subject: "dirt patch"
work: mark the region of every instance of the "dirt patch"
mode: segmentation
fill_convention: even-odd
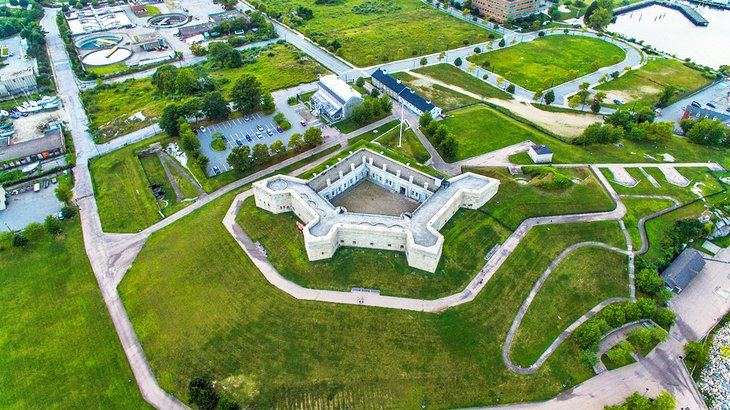
[[[349,212],[382,215],[399,216],[404,212],[412,212],[418,207],[419,203],[396,192],[388,190],[368,180],[367,179],[340,195],[331,202],[335,206],[342,206]]]
[[[13,142],[16,143],[27,141],[41,137],[43,134],[43,130],[46,124],[51,121],[59,118],[59,111],[53,111],[51,112],[44,112],[31,114],[28,116],[12,120],[15,133],[12,138]]]

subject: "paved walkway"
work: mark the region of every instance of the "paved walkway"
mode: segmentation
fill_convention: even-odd
[[[643,328],[652,323],[650,320],[640,320],[640,321],[629,323],[613,330],[604,336],[602,340],[599,343],[596,355],[600,361],[598,363],[594,368],[597,374],[607,371],[607,369],[600,359],[606,352],[626,339],[630,332],[638,328]]]
[[[649,243],[645,227],[645,223],[650,220],[658,217],[673,211],[681,206],[681,203],[673,197],[652,195],[621,195],[622,198],[632,198],[655,199],[662,199],[674,202],[674,205],[659,211],[643,217],[637,223],[642,243],[640,249],[633,253],[640,255],[645,253],[648,251]]]

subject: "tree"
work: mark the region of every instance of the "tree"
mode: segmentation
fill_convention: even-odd
[[[196,405],[201,409],[214,409],[219,399],[219,395],[216,391],[210,379],[206,376],[202,377],[195,377],[189,382],[188,389],[189,402]]]
[[[572,108],[575,108],[581,105],[581,95],[579,94],[573,94],[568,100],[568,106]]]
[[[298,133],[296,133],[291,136],[289,141],[287,145],[287,148],[291,150],[296,151],[300,150],[304,145],[304,140],[303,142],[302,134]]]
[[[533,95],[533,100],[538,101],[540,101],[543,97],[543,90],[541,89],[537,89]]]
[[[454,62],[454,65],[458,67],[460,67],[462,65],[462,61],[460,57],[457,57]]]
[[[62,231],[62,225],[61,221],[52,215],[48,215],[43,222],[47,232],[53,235],[59,235]]]
[[[14,247],[24,247],[28,244],[29,240],[27,237],[21,234],[16,234],[12,237],[11,244]]]
[[[699,369],[706,367],[709,362],[709,346],[702,342],[690,341],[684,346],[685,358],[690,366]]]
[[[196,121],[200,116],[200,112],[202,108],[202,99],[198,98],[192,98],[182,103],[181,108],[182,112],[185,117],[193,117]]]
[[[649,122],[653,122],[656,117],[654,110],[648,107],[644,107],[637,111],[634,115],[634,120],[636,123]]]
[[[180,118],[184,118],[184,111],[182,107],[177,104],[173,103],[166,106],[163,110],[159,123],[160,128],[165,131],[168,135],[173,136],[178,135],[178,121]]]
[[[426,57],[422,57],[420,60],[420,65],[423,66],[427,65],[428,61]]]
[[[511,83],[506,87],[506,91],[511,94],[515,92],[515,85]]]
[[[439,145],[439,149],[441,150],[442,154],[446,160],[451,160],[455,159],[458,151],[458,142],[453,136],[453,135],[448,134],[442,141]],[[443,126],[442,129],[446,129]]]
[[[362,77],[358,77],[355,82],[358,87],[363,87],[365,83],[365,79]]]
[[[251,112],[256,110],[261,106],[262,98],[261,83],[254,77],[250,75],[242,75],[236,82],[230,92],[229,97],[233,102],[237,110],[240,110],[244,112]]]
[[[61,184],[55,189],[56,198],[60,201],[64,203],[69,203],[72,197],[72,192],[71,187],[67,184]]]
[[[656,323],[665,328],[669,328],[673,323],[676,317],[674,313],[670,310],[666,308],[661,308],[656,311],[653,319]]]
[[[425,111],[421,116],[419,119],[419,123],[420,127],[425,127],[429,125],[433,119],[430,111]]]
[[[596,143],[601,144],[615,143],[623,137],[624,133],[624,129],[608,124],[594,123],[587,127],[581,135],[574,139],[574,144],[581,145],[587,145]]]
[[[612,11],[608,9],[602,7],[597,9],[596,9],[594,13],[590,16],[589,21],[589,26],[595,30],[601,30],[609,25],[613,17]]]
[[[613,328],[619,327],[626,323],[626,319],[624,309],[621,304],[612,304],[603,309],[603,318],[606,320],[607,324]]]
[[[644,319],[648,319],[652,318],[656,310],[656,306],[655,302],[651,299],[647,298],[639,298],[636,303],[639,310],[640,318]]]
[[[448,135],[448,128],[442,124],[434,122],[435,128],[432,133],[432,141],[436,146],[440,146],[443,141],[445,140]]]
[[[475,47],[473,51],[474,51],[475,54],[477,54],[481,53],[481,49],[479,47]]]
[[[267,145],[259,143],[254,145],[252,150],[254,161],[257,163],[262,163],[267,162],[270,158],[269,149]]]
[[[505,47],[506,43],[504,38],[503,38],[499,41],[498,45],[500,48]]]
[[[273,155],[278,155],[284,152],[285,152],[285,147],[282,141],[278,140],[275,140],[270,146],[270,150]]]
[[[262,112],[266,115],[273,113],[276,109],[275,103],[271,93],[268,92],[263,95],[261,105]]]
[[[156,70],[152,77],[152,83],[157,88],[157,92],[161,94],[171,94],[175,92],[175,83],[179,70],[178,68],[173,65],[164,65]]]
[[[553,90],[550,90],[546,92],[544,97],[544,101],[546,105],[550,105],[551,103],[555,101],[555,95]]]
[[[77,211],[75,207],[66,205],[68,206],[64,206],[61,210],[61,213],[64,219],[69,219],[73,217],[77,214]]]
[[[581,348],[586,349],[590,349],[594,347],[602,337],[602,333],[597,323],[591,320],[587,322],[582,325],[576,330],[574,334],[576,342]]]
[[[175,93],[179,95],[189,96],[199,91],[200,87],[194,74],[191,69],[183,69],[179,71],[177,76],[175,80]]]
[[[226,160],[229,165],[238,171],[245,171],[252,167],[253,163],[251,156],[251,148],[247,145],[233,147],[231,152],[228,156]]]
[[[677,91],[676,87],[670,84],[664,86],[664,87],[659,95],[657,106],[663,107],[667,104]]]
[[[715,146],[728,145],[730,138],[730,132],[718,119],[711,120],[706,118],[694,122],[686,133],[687,140],[697,144]]]
[[[202,111],[205,113],[206,117],[212,120],[223,120],[228,118],[230,114],[230,110],[222,95],[218,92],[210,92],[203,97],[202,104]]]
[[[617,127],[621,127],[624,129],[629,129],[632,125],[634,121],[633,115],[628,111],[617,111],[605,117],[605,122],[612,125]]]
[[[322,129],[314,127],[309,127],[305,132],[303,136],[303,142],[312,147],[322,144],[323,140],[322,133]]]

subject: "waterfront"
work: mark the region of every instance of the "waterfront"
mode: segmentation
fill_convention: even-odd
[[[692,5],[710,24],[706,27],[696,26],[691,22],[679,11],[661,6],[655,5],[618,16],[616,22],[609,26],[608,30],[622,34],[629,38],[633,38],[664,52],[675,54],[680,58],[690,58],[695,62],[715,68],[721,65],[730,65],[730,11]]]

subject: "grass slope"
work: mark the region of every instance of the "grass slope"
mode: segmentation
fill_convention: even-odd
[[[712,80],[704,77],[701,72],[685,66],[682,62],[671,59],[658,58],[650,60],[647,64],[636,70],[631,71],[616,79],[595,87],[595,89],[606,91],[614,98],[622,98],[633,108],[636,103],[636,109],[646,106],[652,108],[665,85],[672,85],[680,89],[669,102],[670,104],[683,98],[692,92],[709,84]]]
[[[626,205],[627,212],[623,219],[630,236],[632,243],[634,249],[640,249],[642,245],[641,237],[639,232],[638,223],[640,219],[651,214],[673,206],[673,202],[669,200],[636,198],[622,198],[622,202]]]
[[[445,111],[449,111],[469,105],[479,101],[461,93],[449,89],[437,84],[426,84],[419,79],[405,72],[393,74],[394,77],[402,80],[404,83]]]
[[[579,358],[579,349],[572,343],[563,344],[535,375],[519,375],[506,370],[499,353],[511,320],[546,262],[552,259],[570,243],[596,238],[604,224],[573,224],[533,230],[527,240],[544,243],[536,251],[521,245],[489,282],[474,302],[437,314],[433,314],[295,300],[269,284],[247,258],[220,223],[233,197],[229,194],[154,235],[149,240],[120,286],[122,297],[160,385],[185,401],[187,382],[194,376],[207,372],[247,405],[261,407],[375,407],[414,408],[426,400],[433,408],[456,407],[546,399],[593,375]]]
[[[119,408],[138,409],[147,407],[140,394],[104,304],[85,252],[80,225],[77,218],[63,223],[64,232],[61,237],[53,238],[43,234],[41,238],[33,239],[26,249],[11,248],[0,251],[0,321],[3,329],[0,338],[0,383],[0,407],[14,409],[43,408],[77,408],[92,409]]]
[[[450,64],[438,64],[430,66],[418,68],[412,71],[431,77],[435,79],[461,88],[480,95],[485,98],[513,99],[511,95],[473,76]]]
[[[376,142],[381,144],[390,149],[400,154],[414,159],[420,163],[424,163],[429,160],[431,156],[416,135],[412,129],[404,130],[402,136],[402,145],[399,149],[398,144],[400,139],[400,131],[398,127],[380,136],[376,141]]]
[[[626,256],[610,250],[597,247],[588,247],[576,250],[560,263],[543,285],[530,306],[517,332],[511,348],[510,355],[514,363],[524,367],[531,366],[566,327],[603,300],[613,297],[628,297],[628,281]],[[617,223],[609,236],[612,244],[622,248],[626,245]],[[600,240],[600,233],[595,240]]]
[[[504,77],[509,81],[530,90],[545,89],[555,85],[561,84],[590,73],[601,67],[609,66],[625,59],[625,52],[618,47],[603,40],[588,37],[564,35],[552,35],[491,52],[479,54],[468,58],[471,62],[481,65],[488,61],[490,63],[489,70]],[[571,75],[571,71],[575,71],[578,75]]]
[[[270,14],[280,12],[286,16],[301,6],[311,9],[315,17],[296,29],[315,40],[330,43],[336,38],[342,47],[336,53],[357,66],[364,67],[384,62],[398,60],[419,55],[424,55],[477,43],[496,37],[495,33],[450,16],[431,7],[417,0],[368,0],[330,1],[325,4],[317,4],[315,0],[263,0],[262,3]],[[356,12],[368,7],[370,11]]]

